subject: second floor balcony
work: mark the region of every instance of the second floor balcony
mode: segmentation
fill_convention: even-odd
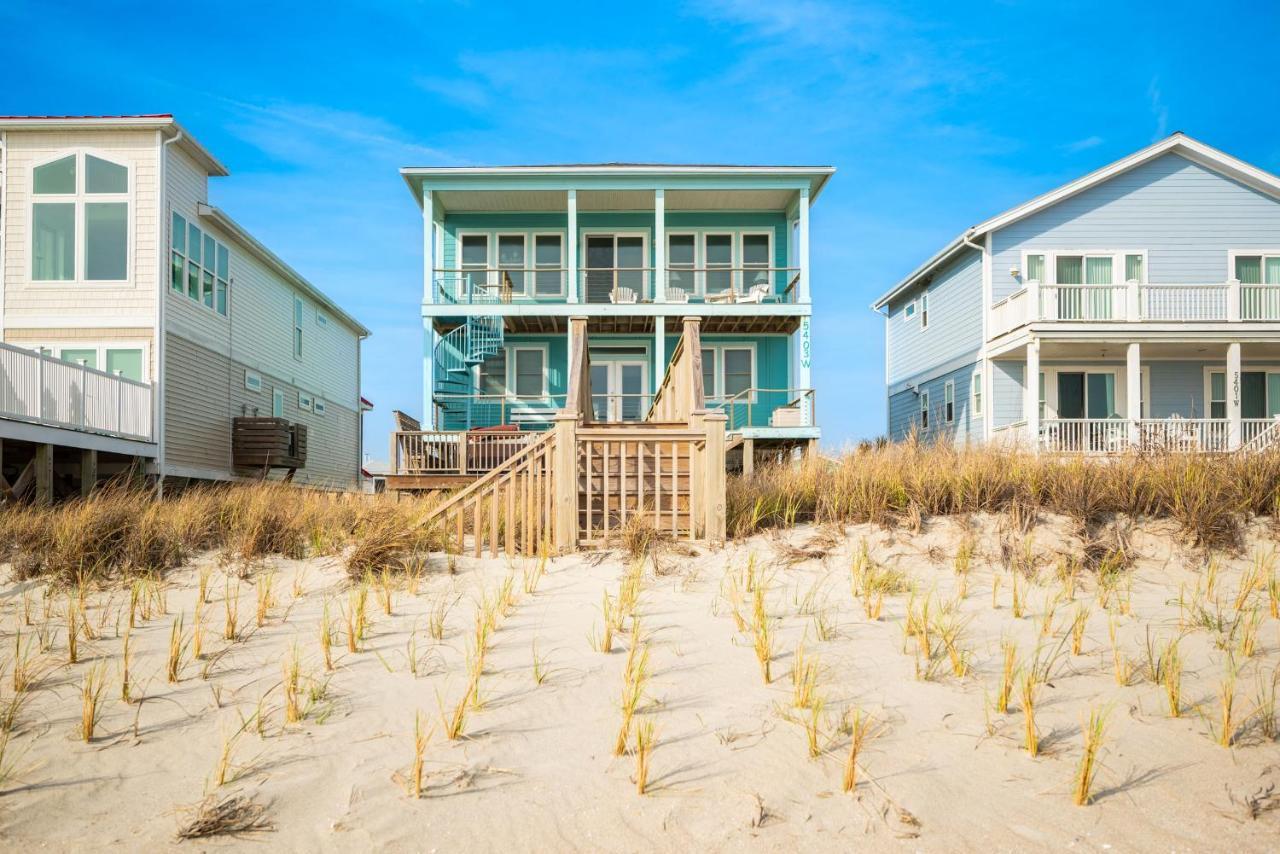
[[[1280,284],[1245,284],[1236,279],[1218,283],[1155,284],[1132,281],[1124,284],[1042,284],[1034,281],[991,307],[989,337],[995,338],[1032,323],[1098,324],[1103,323],[1244,323],[1280,321]]]

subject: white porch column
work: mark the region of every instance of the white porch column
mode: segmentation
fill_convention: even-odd
[[[570,189],[567,193],[567,211],[566,272],[567,302],[576,304],[579,300],[578,262],[577,239],[578,235],[576,190]]]
[[[436,430],[434,402],[434,361],[435,337],[433,318],[428,316],[423,318],[423,340],[424,344],[423,359],[423,409],[421,422],[425,430]]]
[[[660,188],[655,190],[654,243],[653,301],[657,303],[665,302],[666,280],[665,202],[665,190]]]
[[[797,301],[803,304],[808,304],[810,299],[809,292],[809,187],[804,187],[799,190],[798,217],[798,254],[799,278],[797,288]],[[807,341],[807,327],[804,334]]]
[[[661,316],[654,316],[654,375],[652,379],[652,390],[655,395],[662,383],[665,376],[666,368],[665,335],[665,318]]]
[[[811,316],[806,314],[800,318],[799,327],[797,331],[798,343],[798,350],[796,358],[797,370],[797,391],[803,394],[801,401],[801,425],[806,426],[814,426],[814,400],[812,395],[802,393],[813,388],[811,376]]]
[[[1226,360],[1227,410],[1228,426],[1228,448],[1232,450],[1239,449],[1241,442],[1242,413],[1241,400],[1241,345],[1238,341],[1228,344]]]
[[[1027,349],[1024,382],[1024,396],[1023,407],[1028,437],[1033,452],[1038,452],[1040,444],[1039,395],[1040,356],[1038,340],[1032,339],[1027,345]]]
[[[1138,421],[1142,418],[1141,407],[1141,397],[1142,391],[1140,357],[1140,343],[1132,342],[1127,345],[1126,356],[1126,417],[1129,423],[1128,431],[1130,445],[1137,447],[1140,439]]]
[[[432,191],[424,189],[422,202],[423,216],[424,266],[423,277],[423,304],[429,304],[435,302],[435,293],[433,283],[436,264],[435,259],[435,245],[433,199]]]

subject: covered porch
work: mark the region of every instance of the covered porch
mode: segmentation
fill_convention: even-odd
[[[995,412],[992,439],[1026,445],[1040,452],[1075,454],[1112,454],[1132,451],[1145,452],[1215,453],[1263,450],[1280,440],[1280,341],[1160,340],[1098,341],[1044,336],[1033,338],[994,357],[991,364]]]

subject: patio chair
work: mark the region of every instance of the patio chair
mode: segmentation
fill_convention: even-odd
[[[617,304],[636,304],[638,301],[638,296],[636,291],[629,287],[619,286],[611,293],[610,298],[611,302]]]
[[[689,301],[689,292],[681,287],[668,286],[666,290],[666,298],[668,303],[682,303],[687,304]]]
[[[747,292],[738,296],[735,302],[743,304],[750,303],[761,304],[771,293],[771,287],[766,283],[758,283],[752,285]]]

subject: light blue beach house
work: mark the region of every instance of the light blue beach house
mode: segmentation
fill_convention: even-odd
[[[757,454],[818,440],[810,366],[809,210],[834,170],[828,167],[605,164],[545,166],[404,168],[402,173],[423,213],[424,265],[422,301],[425,429],[442,432],[543,431],[564,405],[568,385],[571,318],[584,318],[589,339],[589,389],[595,422],[645,421],[687,318],[701,318],[701,373],[708,408],[726,412],[728,446],[743,448],[749,467]]]
[[[1262,449],[1277,440],[1280,409],[1280,178],[1178,132],[1144,149],[968,229],[873,303],[886,317],[887,434],[897,440],[912,432],[962,441],[1003,440],[1054,453],[1110,453],[1133,449],[1207,452]]]

